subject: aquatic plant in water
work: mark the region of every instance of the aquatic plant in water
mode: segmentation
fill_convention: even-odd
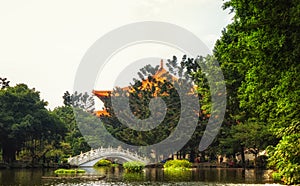
[[[123,167],[124,167],[126,171],[131,172],[141,172],[145,166],[145,164],[141,162],[137,161],[133,161],[129,162],[125,162],[123,165]]]
[[[53,172],[56,174],[77,174],[82,173],[80,174],[87,172],[85,170],[81,169],[58,169]]]

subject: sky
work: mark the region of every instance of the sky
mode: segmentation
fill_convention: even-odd
[[[117,0],[90,0],[86,1],[72,0],[53,0],[49,1],[39,0],[11,0],[9,1],[0,1],[0,77],[7,77],[11,86],[20,83],[24,83],[40,92],[41,98],[49,103],[48,108],[52,109],[63,104],[62,94],[67,90],[72,92],[77,69],[83,57],[92,44],[100,38],[111,31],[127,24],[145,21],[160,21],[175,24],[188,30],[197,36],[212,51],[215,42],[221,36],[221,32],[232,20],[233,15],[227,10],[222,9],[223,0]],[[113,83],[121,71],[129,64],[144,57],[156,57],[166,59],[175,55],[180,57],[182,53],[167,46],[158,46],[154,44],[143,44],[126,48],[114,56],[95,81],[95,90],[112,89]],[[118,65],[126,61],[126,65]],[[113,75],[112,70],[118,69]]]

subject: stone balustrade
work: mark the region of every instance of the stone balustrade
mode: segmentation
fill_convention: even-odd
[[[139,155],[135,152],[135,153],[132,152],[127,149],[126,150],[119,147],[120,148],[114,148],[110,147],[106,148],[101,147],[97,149],[92,149],[89,151],[73,157],[68,158],[68,163],[71,165],[80,166],[84,165],[88,165],[88,162],[92,162],[111,157],[118,157],[123,159],[127,161],[139,161],[144,163],[148,165],[149,161],[146,157],[143,157]]]

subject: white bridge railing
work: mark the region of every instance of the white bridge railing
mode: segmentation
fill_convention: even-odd
[[[139,161],[144,163],[146,164],[150,161],[145,157],[143,157],[139,155],[136,153],[130,152],[128,149],[126,150],[119,147],[120,148],[111,148],[113,147],[106,148],[100,147],[102,148],[94,149],[93,149],[89,151],[73,157],[68,158],[68,162],[70,165],[74,165],[79,166],[98,159],[110,157],[120,157],[128,161]]]

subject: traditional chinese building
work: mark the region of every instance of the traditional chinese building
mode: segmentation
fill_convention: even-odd
[[[161,60],[160,67],[153,76],[154,79],[156,79],[156,81],[162,81],[166,80],[166,75],[170,74],[169,73],[165,68],[164,70],[163,61],[164,60]],[[99,98],[104,104],[106,100],[106,98],[107,100],[112,92],[112,90],[93,90],[93,94]],[[141,89],[143,89],[150,86],[151,87],[156,85],[154,84],[147,79],[144,80],[142,80],[142,84]],[[96,115],[99,117],[102,115],[106,116],[110,114],[104,109],[105,110],[100,110],[96,111]],[[134,90],[130,88],[132,87],[127,86],[129,87],[124,87],[120,89],[125,90],[126,90],[130,92]],[[175,77],[174,78],[175,80]]]
[[[156,72],[156,73],[151,77],[157,81],[154,82],[164,82],[170,75],[168,71],[164,68],[164,65],[163,60],[161,60],[159,69]],[[109,99],[110,95],[112,92],[112,90],[93,90],[92,94],[93,93],[96,96],[104,103],[105,103],[106,99]],[[149,81],[148,77],[147,79],[142,80],[142,84],[140,87],[141,90],[145,89],[150,87],[151,88],[154,86],[156,90],[155,89],[154,96],[155,96],[160,89],[158,85],[152,81]],[[105,109],[103,110],[99,110],[94,113],[99,117],[102,116],[108,116],[109,114]],[[130,92],[135,91],[129,86],[121,88],[121,89]],[[172,81],[174,81],[178,80],[178,78],[171,76]],[[191,91],[194,92],[194,90]]]

